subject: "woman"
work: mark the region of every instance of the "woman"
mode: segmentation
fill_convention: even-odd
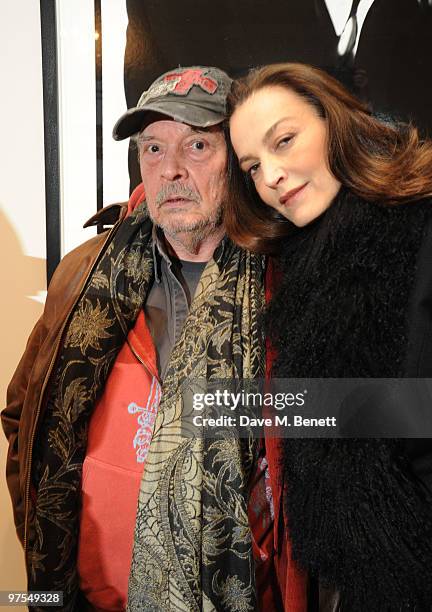
[[[277,64],[258,69],[235,83],[229,101],[231,142],[238,160],[231,156],[231,196],[225,216],[229,235],[241,246],[273,256],[268,288],[271,296],[265,319],[272,354],[271,375],[275,377],[394,378],[398,377],[432,377],[432,143],[420,140],[415,128],[379,119],[339,83],[320,70],[302,64]],[[276,510],[282,493],[285,524],[283,552],[289,547],[287,527],[297,565],[320,585],[320,609],[362,610],[429,610],[432,604],[432,445],[430,440],[365,439],[285,440],[278,444],[268,438],[266,444]],[[290,562],[280,585],[287,603],[291,584],[298,590],[302,578]],[[300,597],[286,610],[301,609]]]

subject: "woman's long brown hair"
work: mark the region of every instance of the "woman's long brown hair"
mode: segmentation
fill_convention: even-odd
[[[411,125],[382,120],[372,115],[368,107],[344,88],[338,81],[324,72],[309,65],[294,63],[280,63],[266,66],[255,70],[235,82],[228,98],[228,118],[255,92],[271,86],[286,87],[301,96],[316,109],[319,116],[326,120],[328,129],[328,162],[330,170],[343,186],[366,201],[392,205],[421,199],[432,195],[432,141],[420,139],[417,129]],[[251,181],[246,178],[239,166],[227,134],[229,149],[229,167],[230,191],[225,210],[225,223],[228,234],[234,241],[242,246],[258,252],[271,253],[277,251],[280,243],[292,230],[292,225],[272,209],[261,201]]]

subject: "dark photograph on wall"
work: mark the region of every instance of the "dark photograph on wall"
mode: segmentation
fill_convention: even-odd
[[[117,52],[124,61],[124,83],[116,87],[123,88],[127,107],[134,107],[143,91],[161,74],[178,66],[206,65],[220,67],[233,78],[241,76],[254,67],[276,62],[304,62],[323,69],[338,79],[356,95],[369,104],[373,112],[392,118],[412,122],[424,136],[432,136],[432,54],[430,50],[432,31],[432,0],[276,0],[270,4],[264,0],[241,0],[231,3],[224,0],[220,2],[186,0],[180,3],[170,0],[118,0],[128,18],[118,26],[104,22],[104,1],[94,0],[95,53],[89,60],[95,67],[96,89],[95,93],[97,192],[97,209],[110,202],[104,195],[104,146],[114,123],[103,112],[103,105],[109,98],[104,90],[103,68],[111,69],[103,54],[102,40],[111,47],[111,34],[117,26],[120,39],[124,36]],[[58,121],[59,94],[57,84],[57,49],[59,42],[56,27],[55,5],[49,0],[41,0],[44,84],[45,144],[48,173],[47,178],[47,273],[49,280],[60,259],[61,243],[59,146]],[[129,192],[141,181],[135,152],[131,146],[129,157]]]
[[[369,102],[373,111],[414,123],[422,133],[432,135],[432,55],[430,46],[432,33],[432,6],[428,0],[281,0],[269,3],[265,0],[244,0],[215,2],[211,0],[159,1],[126,0],[129,19],[125,60],[125,91],[128,108],[135,106],[142,92],[162,73],[176,66],[207,65],[219,66],[233,77],[241,76],[253,67],[269,63],[291,61],[308,63],[325,70],[340,80],[362,99]],[[130,157],[131,189],[141,182],[134,152]]]

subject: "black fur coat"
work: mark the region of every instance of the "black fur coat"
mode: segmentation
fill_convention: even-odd
[[[267,330],[277,355],[271,374],[278,377],[432,377],[432,204],[426,201],[402,205],[390,208],[364,202],[343,190],[328,211],[307,228],[295,229],[282,254],[275,262],[281,281],[269,305],[266,317]],[[432,440],[386,440],[382,439],[292,440],[284,440],[283,467],[286,494],[285,508],[295,558],[321,585],[339,591],[340,609],[351,611],[432,610]]]

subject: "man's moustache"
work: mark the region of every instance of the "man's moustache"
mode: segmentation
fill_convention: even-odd
[[[187,186],[179,184],[173,184],[161,188],[156,197],[155,202],[156,206],[161,206],[165,201],[173,197],[179,197],[187,199],[193,201],[198,202],[202,201],[199,195],[195,190]]]

